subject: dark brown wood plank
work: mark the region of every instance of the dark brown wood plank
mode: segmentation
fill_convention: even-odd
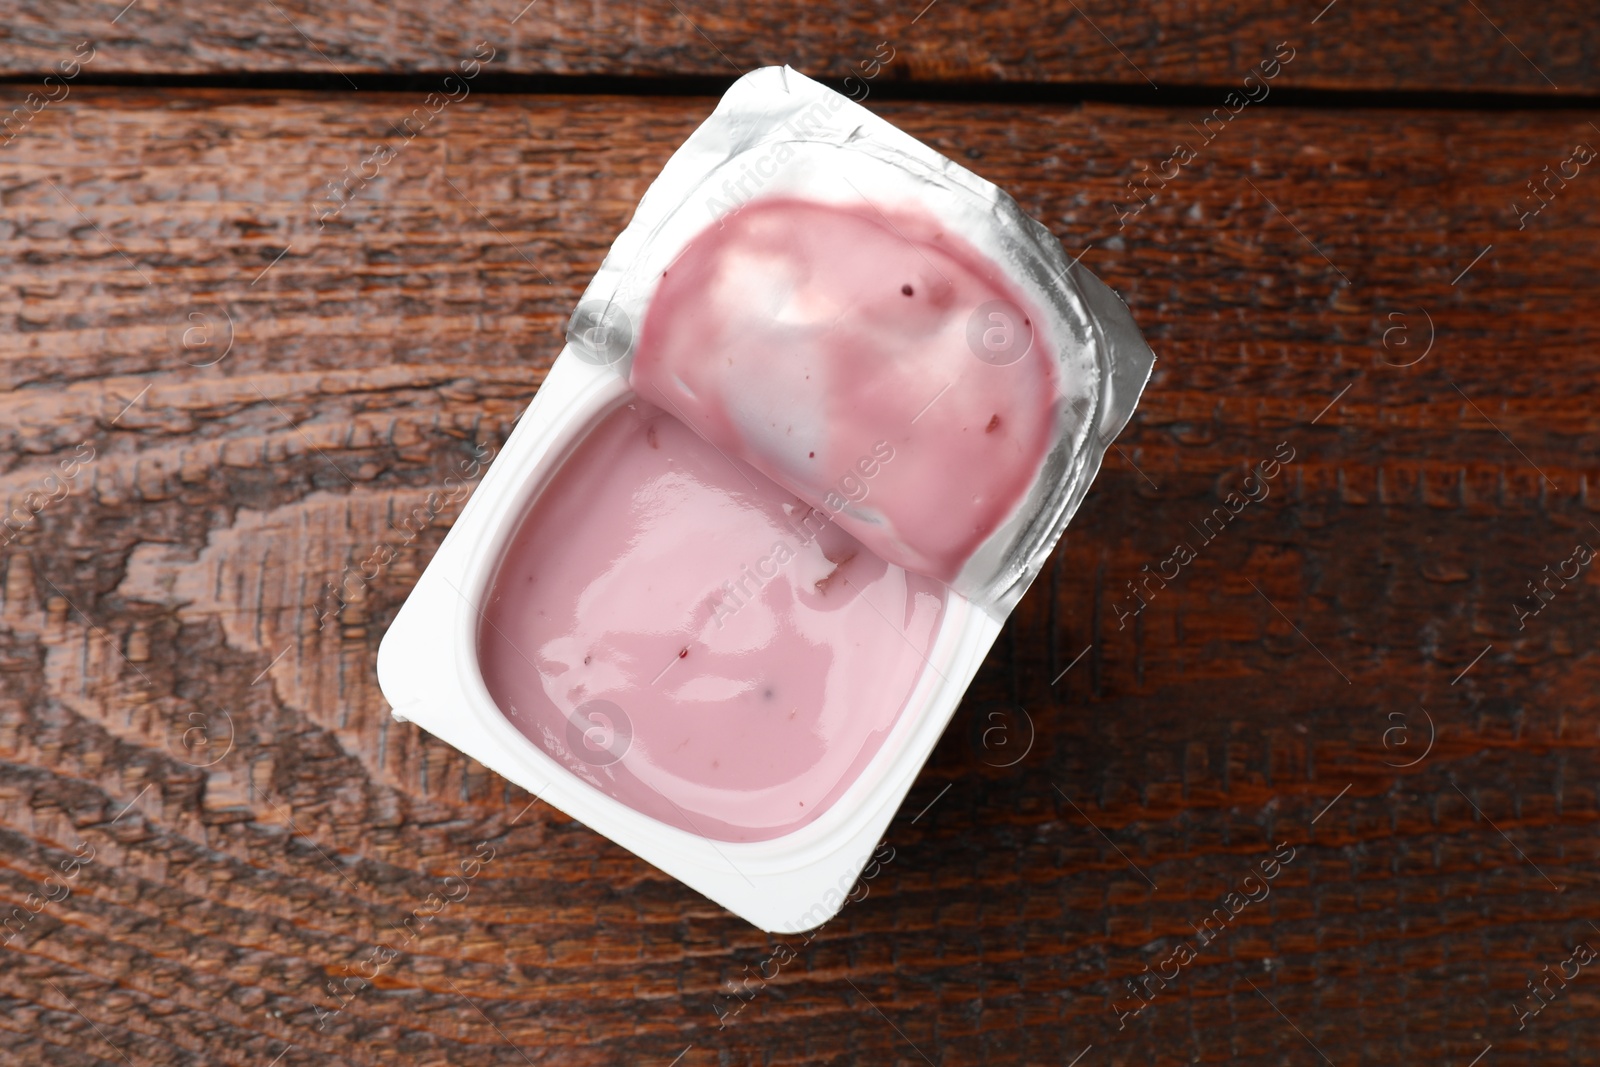
[[[0,341],[0,499],[14,509],[76,457],[70,486],[0,551],[0,900],[19,908],[82,845],[95,858],[0,954],[1,1055],[16,1063],[432,1064],[611,1063],[1069,1063],[1244,1063],[1332,1062],[1510,1062],[1593,1062],[1600,1017],[1587,970],[1520,1032],[1511,1009],[1530,979],[1588,939],[1597,874],[1597,589],[1587,571],[1519,631],[1512,601],[1581,540],[1595,546],[1600,185],[1587,167],[1520,231],[1510,201],[1594,132],[1595,114],[1245,110],[1135,216],[1126,181],[1196,137],[1183,110],[885,104],[889,118],[1004,185],[1125,296],[1161,357],[1154,382],[1054,562],[1017,611],[889,837],[896,855],[853,904],[733,1015],[728,983],[768,969],[775,942],[387,714],[372,677],[378,640],[460,503],[407,543],[390,529],[479,445],[497,447],[549,364],[565,314],[654,173],[712,101],[497,96],[454,104],[320,230],[316,197],[418,101],[412,96],[84,90],[40,114],[0,159],[6,280]],[[1277,879],[1122,1030],[1114,1009],[1282,841],[1296,851]],[[1283,441],[1296,457],[1210,544],[1193,530]],[[399,558],[319,632],[318,590],[384,542]],[[396,929],[485,840],[497,856],[414,940]],[[1183,540],[1198,557],[1119,629],[1119,596]],[[401,950],[342,1012],[329,989],[385,944]]]
[[[452,70],[486,41],[496,56],[486,69],[503,74],[726,76],[762,65],[788,63],[813,76],[875,81],[888,80],[1237,87],[1283,41],[1297,53],[1279,84],[1307,88],[1596,93],[1600,88],[1600,23],[1584,0],[1518,6],[1501,0],[1468,4],[1439,0],[1377,8],[1347,0],[1315,0],[1287,5],[1260,0],[1196,0],[1139,5],[1031,0],[1015,3],[840,3],[761,7],[732,3],[580,3],[573,0],[470,0],[442,10],[426,0],[240,3],[212,0],[177,5],[119,0],[21,0],[0,31],[0,71],[31,74],[50,72],[86,41],[94,46],[93,74],[308,72],[359,85],[360,74]]]

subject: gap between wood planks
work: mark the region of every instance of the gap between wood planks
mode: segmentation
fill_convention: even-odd
[[[1184,107],[1215,107],[1221,95],[1238,88],[1230,83],[1164,84],[1160,87],[1112,83],[921,81],[886,79],[873,84],[871,97],[884,100],[965,103],[1071,104],[1100,103]],[[1600,93],[1426,90],[1352,90],[1282,86],[1251,106],[1337,109],[1498,111],[1600,109]],[[723,95],[735,77],[688,75],[677,76],[539,75],[484,71],[473,83],[473,92],[493,94],[714,97]],[[352,93],[351,85],[341,75],[316,72],[237,72],[202,74],[130,73],[96,75],[85,72],[74,80],[74,86],[192,89],[205,88]],[[448,70],[352,74],[360,92],[426,92],[437,88],[438,79]],[[35,86],[46,73],[0,75],[0,85]],[[843,79],[820,76],[817,80],[843,92]]]

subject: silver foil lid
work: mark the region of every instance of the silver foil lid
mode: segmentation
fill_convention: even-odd
[[[581,359],[629,376],[641,328],[664,272],[699,234],[759,197],[788,197],[837,206],[914,204],[993,262],[1038,312],[1037,338],[1055,362],[1054,433],[1029,489],[1006,518],[968,557],[949,586],[998,619],[1008,614],[1039,572],[1086,493],[1109,446],[1131,416],[1155,361],[1122,301],[1086,269],[1066,259],[1059,241],[1000,189],[845,97],[786,67],[768,67],[747,74],[731,87],[712,114],[674,154],[645,194],[628,226],[618,237],[572,315],[567,340]],[[973,308],[971,329],[981,329],[982,308]],[[989,357],[973,336],[974,359]],[[953,487],[929,484],[931,494]]]

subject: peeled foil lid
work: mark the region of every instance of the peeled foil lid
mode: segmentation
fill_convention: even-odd
[[[583,295],[569,322],[568,341],[577,357],[629,376],[641,327],[663,273],[695,237],[756,197],[784,196],[840,206],[913,203],[992,260],[1038,311],[1056,363],[1055,434],[1031,486],[1008,518],[973,552],[949,586],[1000,620],[1008,615],[1048,558],[1098,470],[1106,449],[1129,420],[1155,361],[1121,299],[1080,264],[1067,260],[1059,241],[1002,190],[841,95],[787,67],[767,67],[746,74],[728,90],[711,116],[684,142],[652,183]]]

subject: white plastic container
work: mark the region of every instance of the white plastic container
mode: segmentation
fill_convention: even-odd
[[[765,68],[736,82],[712,116],[668,162],[584,296],[566,347],[383,640],[378,659],[379,682],[396,718],[419,726],[764,930],[794,933],[820,925],[838,911],[956,709],[1010,611],[1046,560],[1097,471],[1104,449],[1128,420],[1154,360],[1120,300],[1088,272],[1067,262],[1054,238],[1022,214],[1004,193],[845,98],[787,68]],[[476,661],[480,607],[508,541],[548,480],[591,428],[633,394],[626,379],[634,324],[643,321],[652,277],[730,201],[714,194],[727,173],[748,175],[763,160],[760,189],[823,197],[840,174],[857,193],[893,189],[897,167],[908,186],[926,191],[925,205],[1012,274],[1017,286],[1043,311],[1068,383],[1057,400],[1062,431],[1029,498],[953,585],[926,665],[890,733],[859,777],[816,820],[782,837],[748,844],[708,839],[645,816],[579,778],[509,723],[489,694]],[[784,146],[789,168],[770,164],[775,146]]]

